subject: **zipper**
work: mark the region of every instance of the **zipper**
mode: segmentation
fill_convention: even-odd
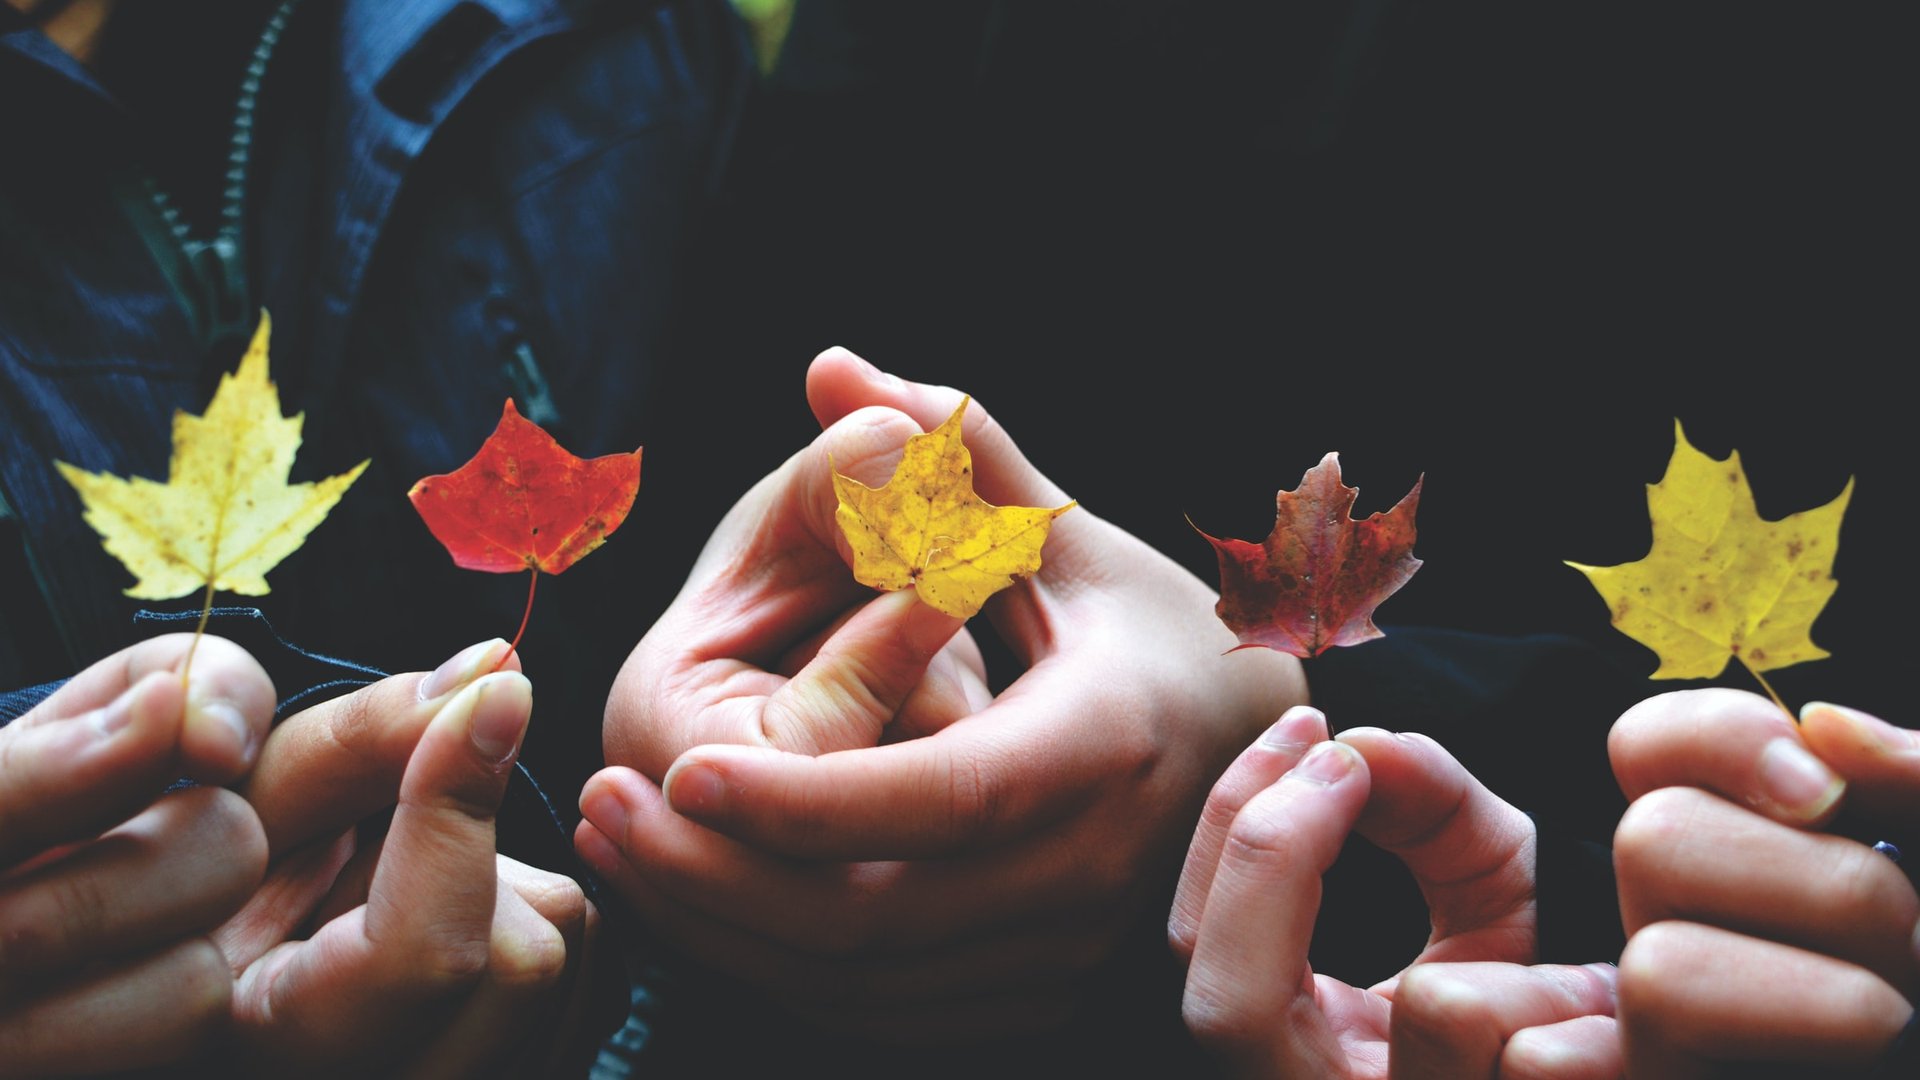
[[[248,338],[259,316],[250,300],[244,235],[247,186],[251,169],[253,134],[260,90],[270,61],[300,0],[282,0],[260,33],[241,81],[230,139],[217,227],[211,237],[195,236],[173,198],[149,175],[137,175],[119,184],[115,194],[152,253],[199,339],[208,349],[230,338]]]

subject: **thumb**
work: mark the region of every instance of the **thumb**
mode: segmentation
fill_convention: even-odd
[[[1811,702],[1801,709],[1801,735],[1810,750],[1848,783],[1847,805],[1883,822],[1910,820],[1920,813],[1920,733],[1893,725],[1858,710],[1822,702]]]
[[[920,602],[912,591],[888,593],[867,604],[827,638],[813,658],[767,700],[762,727],[772,747],[809,755],[876,745],[884,729],[925,676],[929,663],[965,623]]]
[[[1371,798],[1356,827],[1362,836],[1398,857],[1409,868],[1428,903],[1435,935],[1425,959],[1531,961],[1534,950],[1530,907],[1534,896],[1534,827],[1531,819],[1487,789],[1435,740],[1420,734],[1394,734],[1378,728],[1354,728],[1337,736],[1365,758],[1373,779]],[[1472,954],[1453,955],[1442,943],[1457,936],[1470,944]],[[1506,940],[1506,930],[1524,931],[1520,940]],[[1473,937],[1477,931],[1493,931],[1498,937]]]
[[[847,350],[836,346],[816,356],[807,374],[807,395],[817,420],[826,427],[864,406],[884,406],[907,414],[925,430],[931,430],[948,419],[966,396],[955,388],[912,382],[884,372]],[[998,424],[980,401],[970,401],[963,421],[962,438],[974,460],[977,489],[981,497],[995,504],[1056,507],[1071,501],[1067,495],[1029,462],[1005,429]]]

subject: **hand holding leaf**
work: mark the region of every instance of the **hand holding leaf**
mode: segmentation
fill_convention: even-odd
[[[252,596],[270,592],[264,575],[300,546],[369,463],[316,483],[288,484],[305,414],[282,417],[276,388],[268,376],[269,319],[264,311],[255,335],[236,372],[223,375],[203,417],[176,410],[173,421],[173,448],[167,483],[90,472],[56,460],[57,470],[78,492],[85,507],[85,519],[103,538],[104,547],[139,579],[125,594],[139,599],[171,599],[205,588],[200,634],[217,589]],[[182,667],[183,683],[192,660],[191,649]]]
[[[1652,678],[1711,678],[1721,673],[1729,658],[1738,658],[1780,704],[1780,699],[1759,673],[1830,655],[1810,640],[1811,625],[1838,586],[1831,576],[1840,523],[1851,495],[1852,480],[1831,503],[1772,522],[1760,518],[1737,452],[1717,461],[1690,445],[1676,420],[1676,445],[1663,479],[1647,488],[1653,539],[1649,555],[1635,562],[1603,568],[1568,562],[1585,575],[1610,606],[1613,626],[1656,651],[1662,663]]]
[[[887,485],[874,489],[836,472],[832,478],[839,505],[835,517],[854,554],[856,580],[886,592],[914,588],[920,599],[940,612],[963,619],[976,614],[991,595],[1040,569],[1040,553],[1054,519],[1076,506],[1072,501],[1058,508],[993,506],[973,493],[971,456],[961,440],[962,419],[969,400],[964,398],[948,419],[930,433],[909,437],[902,460]]]

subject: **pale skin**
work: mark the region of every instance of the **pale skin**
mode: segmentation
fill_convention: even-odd
[[[1328,742],[1325,716],[1305,707],[1292,709],[1233,763],[1213,788],[1195,833],[1169,920],[1169,943],[1188,968],[1183,1010],[1188,1026],[1231,1076],[1328,1079],[1337,1078],[1541,1078],[1603,1080],[1620,1072],[1618,1047],[1611,1030],[1615,974],[1609,965],[1536,965],[1532,820],[1485,789],[1436,743],[1424,737],[1358,727]],[[1321,899],[1321,878],[1353,831],[1399,857],[1411,871],[1432,911],[1429,944],[1398,975],[1367,989],[1310,969],[1306,957]]]
[[[1616,778],[1632,802],[1615,838],[1622,917],[1631,938],[1621,960],[1619,1028],[1630,1076],[1662,1079],[1713,1076],[1752,1060],[1802,1063],[1809,1078],[1871,1067],[1912,1015],[1920,980],[1920,897],[1894,863],[1865,844],[1819,832],[1845,804],[1869,827],[1905,842],[1920,813],[1920,741],[1914,733],[1845,707],[1813,703],[1802,708],[1798,727],[1766,698],[1731,689],[1674,692],[1649,699],[1622,716],[1610,733],[1609,750]]]
[[[156,637],[95,664],[0,734],[0,946],[0,1074],[81,1074],[192,1061],[208,1055],[280,1075],[338,1075],[342,1069],[401,1076],[536,1075],[555,1064],[581,1017],[597,917],[576,882],[495,855],[493,820],[531,708],[531,687],[515,668],[488,675],[507,650],[497,639],[462,651],[436,674],[402,674],[292,716],[268,733],[275,693],[263,670],[240,648],[215,636],[201,640],[187,685],[178,676],[191,635]],[[352,826],[390,807],[394,818],[383,839],[356,851]],[[180,775],[239,789],[208,786],[161,794]]]
[[[403,674],[289,717],[267,735],[276,695],[262,668],[230,641],[203,639],[184,688],[178,671],[188,635],[168,635],[99,661],[0,735],[0,1075],[98,1071],[170,1063],[212,1052],[282,1076],[368,1068],[382,1075],[539,1075],[568,1044],[584,1010],[587,957],[599,922],[577,882],[496,855],[493,820],[531,710],[531,689],[515,662],[488,676],[507,648],[496,640],[462,652],[434,675]],[[91,64],[115,6],[113,0],[6,0],[72,57]],[[393,809],[393,823],[383,839],[355,848],[355,824]],[[216,785],[162,796],[181,776]],[[103,717],[123,721],[106,735]]]
[[[908,436],[938,426],[961,400],[960,390],[901,381],[836,348],[813,361],[806,392],[824,434],[745,495],[715,532],[676,601],[634,650],[610,694],[604,738],[609,764],[584,789],[577,849],[649,923],[707,964],[761,987],[819,1025],[899,1042],[973,1039],[1059,1024],[1086,992],[1088,979],[1173,875],[1209,782],[1257,729],[1307,692],[1297,660],[1271,653],[1223,655],[1237,643],[1213,615],[1214,593],[1181,568],[1083,507],[1057,518],[1038,574],[993,598],[984,614],[1026,666],[1000,696],[989,693],[972,631],[902,593],[877,597],[851,579],[827,464],[872,486],[886,482]],[[1032,466],[977,399],[964,418],[979,494],[996,505],[1061,506],[1070,496]]]

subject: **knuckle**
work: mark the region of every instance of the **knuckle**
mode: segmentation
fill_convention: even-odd
[[[262,823],[250,804],[235,792],[222,788],[201,790],[208,792],[203,821],[211,828],[212,839],[225,854],[225,864],[249,892],[264,877],[269,859],[269,845]]]
[[[1649,793],[1631,803],[1616,829],[1614,848],[1616,871],[1624,881],[1657,879],[1680,849],[1703,802],[1703,792],[1685,788],[1664,788]]]
[[[980,755],[948,756],[942,769],[949,812],[949,828],[951,838],[956,844],[983,837],[995,827],[1000,817],[999,797],[993,780],[994,766]]]
[[[1686,957],[1692,950],[1691,936],[1686,925],[1678,922],[1664,921],[1649,924],[1634,934],[1621,955],[1618,966],[1618,1009],[1623,1021],[1631,1018],[1641,1026],[1657,1030],[1666,1011],[1667,996],[1675,983],[1674,975],[1687,967]]]
[[[229,1010],[233,986],[233,974],[222,951],[209,939],[194,939],[183,946],[177,987],[181,1000],[187,1003],[193,1016],[207,1020],[224,1018]]]
[[[1181,1013],[1184,1024],[1199,1042],[1217,1051],[1257,1046],[1263,1043],[1274,1020],[1246,1007],[1239,997],[1214,984],[1205,972],[1195,971],[1190,977],[1182,998]]]
[[[1866,913],[1889,913],[1899,918],[1903,925],[1912,926],[1916,905],[1913,888],[1895,864],[1875,850],[1858,844],[1847,843],[1842,852],[1840,863],[1831,877],[1835,894],[1831,902],[1831,910]]]
[[[475,984],[488,972],[492,959],[492,943],[486,940],[463,939],[457,941],[437,942],[422,942],[411,950],[411,961],[402,969],[410,973],[408,979],[434,993],[448,993],[465,989]]]
[[[543,921],[536,927],[504,936],[497,935],[488,962],[488,977],[501,985],[528,990],[544,990],[557,984],[565,973],[568,963],[568,949],[561,931],[553,925]]]
[[[1394,993],[1393,1025],[1425,1043],[1454,1042],[1489,1024],[1489,1003],[1485,995],[1467,979],[1436,965],[1416,965],[1406,972]]]

